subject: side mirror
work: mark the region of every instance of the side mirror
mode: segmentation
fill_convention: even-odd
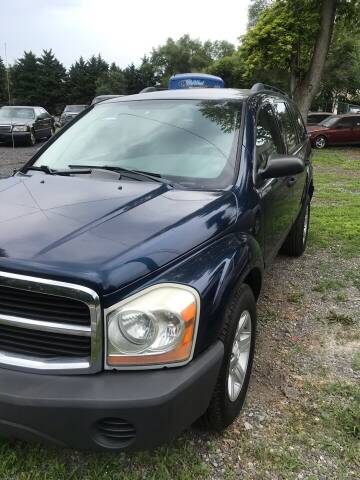
[[[266,179],[273,178],[278,178],[297,174],[303,172],[305,168],[305,163],[299,158],[294,156],[283,154],[272,154],[268,159],[266,167],[258,172],[258,175],[262,178]]]

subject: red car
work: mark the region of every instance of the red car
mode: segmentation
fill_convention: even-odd
[[[315,126],[310,126],[307,128],[310,138],[312,146],[319,149],[325,148],[328,145],[360,144],[360,115],[356,114],[348,115],[333,115],[324,120],[319,124]]]

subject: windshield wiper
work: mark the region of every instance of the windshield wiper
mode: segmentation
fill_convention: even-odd
[[[77,170],[73,169],[60,170],[52,169],[46,165],[43,165],[39,166],[32,166],[26,167],[26,171],[32,170],[35,171],[40,171],[45,173],[49,175],[60,175],[64,176],[76,174],[91,174],[91,170],[82,168]]]
[[[138,170],[134,170],[123,167],[103,165],[84,165],[76,164],[74,165],[68,165],[70,169],[83,167],[83,168],[103,170],[111,171],[126,175],[127,176],[131,176],[131,175],[144,177],[153,181],[168,185],[173,187],[177,184],[163,177],[159,174],[155,173],[150,173]]]

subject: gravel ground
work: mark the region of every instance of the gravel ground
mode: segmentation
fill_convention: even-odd
[[[14,149],[10,146],[0,144],[0,178],[4,178],[11,175],[14,169],[16,169],[20,167],[30,159],[41,145],[41,142],[33,147],[18,146]]]

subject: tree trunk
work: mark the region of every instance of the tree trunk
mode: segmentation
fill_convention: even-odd
[[[321,23],[319,32],[316,41],[308,72],[302,81],[298,85],[294,93],[294,99],[297,104],[304,119],[306,118],[312,102],[319,88],[332,36],[337,4],[337,0],[323,0],[321,8]]]

